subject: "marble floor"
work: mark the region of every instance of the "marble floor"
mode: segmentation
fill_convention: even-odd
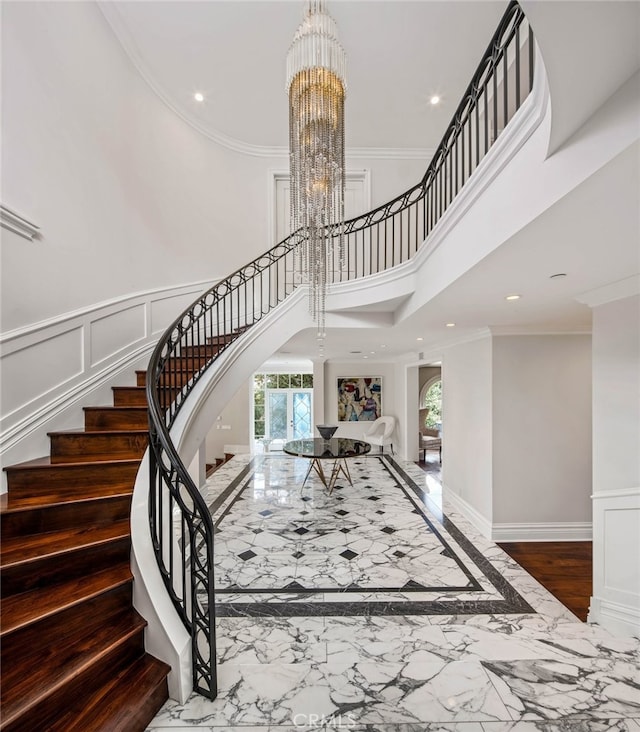
[[[184,705],[170,700],[151,723],[148,730],[191,730],[265,732],[342,729],[360,732],[552,732],[640,732],[640,640],[614,637],[601,628],[583,624],[493,543],[485,539],[444,501],[437,474],[386,455],[350,459],[353,486],[341,479],[331,497],[315,475],[302,490],[307,461],[273,453],[252,457],[239,455],[216,471],[207,482],[205,497],[215,521],[218,669],[218,698],[212,702],[193,694]]]

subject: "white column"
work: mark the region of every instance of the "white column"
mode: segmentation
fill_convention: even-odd
[[[406,367],[398,366],[398,376],[401,383],[401,403],[404,408],[399,410],[400,414],[394,442],[398,453],[402,455],[405,460],[414,461],[418,460],[418,412],[419,390],[419,366]]]
[[[315,430],[315,424],[325,424],[325,359],[313,359],[313,426],[312,433],[314,437],[318,436]]]

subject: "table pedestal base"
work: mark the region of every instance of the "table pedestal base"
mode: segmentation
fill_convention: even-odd
[[[322,461],[318,458],[312,458],[301,488],[303,488],[313,468],[324,485],[328,490],[330,496],[335,486],[336,482],[341,472],[345,477],[351,486],[353,485],[346,460],[345,458],[338,458],[333,463],[332,470],[328,482],[322,466]]]

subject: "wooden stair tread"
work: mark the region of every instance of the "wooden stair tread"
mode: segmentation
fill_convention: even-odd
[[[83,699],[82,707],[78,712],[62,719],[59,724],[53,726],[48,732],[112,732],[116,730],[135,732],[144,730],[164,702],[168,699],[167,676],[170,670],[170,666],[147,654],[138,659],[114,678],[112,682],[98,690],[87,699]],[[132,698],[132,689],[136,690]]]
[[[113,386],[111,391],[118,392],[125,392],[140,393],[146,391],[146,386],[141,386],[133,385],[131,386]]]
[[[148,412],[148,407],[141,405],[121,405],[119,406],[89,406],[83,407],[83,411],[87,412],[92,411],[100,411],[123,412],[127,412],[133,410],[139,412]]]
[[[71,530],[55,531],[44,534],[38,534],[30,536],[16,537],[5,539],[0,550],[0,563],[3,568],[68,552],[129,536],[130,528],[128,520],[124,520],[100,527],[79,528]]]
[[[27,501],[32,500],[37,504],[41,495],[47,495],[54,499],[64,500],[71,495],[89,498],[104,495],[111,495],[132,491],[141,457],[135,456],[84,456],[79,460],[76,455],[39,458],[5,467],[9,489],[9,496],[18,497]]]
[[[109,653],[143,630],[147,623],[132,608],[107,618],[94,618],[84,626],[69,629],[63,641],[54,638],[51,647],[42,647],[35,649],[25,649],[25,655],[21,663],[6,665],[3,671],[2,697],[3,725],[7,725],[38,705],[42,700],[62,688],[71,679],[76,678]]]
[[[0,500],[0,514],[5,514],[25,511],[30,509],[51,508],[70,504],[79,505],[103,500],[109,501],[126,496],[131,496],[133,491],[133,486],[131,490],[108,494],[101,493],[95,496],[73,495],[66,497],[61,497],[54,494],[50,495],[43,495],[24,497],[14,497],[10,494],[3,494]]]
[[[86,576],[5,598],[2,603],[2,626],[0,630],[0,637],[35,622],[132,580],[132,575],[129,565],[123,564]]]
[[[70,430],[60,430],[47,433],[50,437],[59,435],[70,436],[88,436],[92,438],[100,436],[119,436],[126,434],[148,436],[148,430],[140,429],[131,429],[118,430],[104,430],[86,431],[82,429]],[[59,463],[53,463],[57,465]]]
[[[92,465],[103,467],[105,463],[104,461],[75,461],[71,459],[63,462],[52,462],[50,455],[42,457],[4,467],[4,471],[37,470],[46,470],[49,468],[80,467],[86,468]],[[140,459],[125,458],[116,458],[108,462],[123,465],[136,465],[140,463]]]

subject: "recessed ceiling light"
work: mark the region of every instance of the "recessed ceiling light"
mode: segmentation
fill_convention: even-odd
[[[194,99],[198,102],[203,102],[204,100],[204,96],[202,93],[198,92],[197,91],[194,95]]]
[[[381,348],[386,348],[386,344],[381,344]]]
[[[418,341],[422,341],[424,340],[423,337],[417,337],[416,340]]]
[[[375,354],[375,351],[370,351],[370,354],[373,355]]]
[[[562,278],[567,276],[567,274],[565,273],[557,273],[550,276],[551,279],[558,278]]]
[[[518,294],[512,294],[507,296],[504,298],[508,301],[512,301],[520,299],[522,297]]]
[[[430,99],[430,103],[433,105],[436,105],[440,103],[440,96],[438,95],[432,95]]]
[[[366,355],[364,355],[363,358],[366,359],[369,357]]]
[[[455,327],[456,324],[452,322],[448,323],[446,323],[446,327]]]

